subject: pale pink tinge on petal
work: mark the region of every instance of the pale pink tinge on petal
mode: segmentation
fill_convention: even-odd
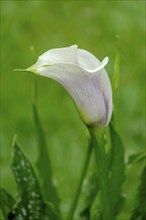
[[[110,119],[112,111],[111,112],[112,106],[112,93],[109,79],[107,74],[105,70],[101,70],[96,74],[92,74],[92,76],[86,73],[86,75],[83,69],[73,65],[65,64],[58,64],[56,65],[39,68],[38,71],[39,74],[55,80],[63,86],[68,92],[72,97],[78,109],[82,111],[83,115],[81,113],[81,117],[84,122],[88,125],[92,125],[93,124],[101,127],[105,127],[108,123]]]
[[[111,84],[108,76],[104,68],[108,62],[108,58],[107,57],[101,62],[93,55],[87,51],[81,49],[77,49],[76,45],[66,48],[53,49],[48,51],[39,57],[37,63],[31,67],[26,70],[53,79],[62,85],[66,89],[73,99],[75,103],[80,114],[81,118],[86,125],[90,126],[94,125],[95,126],[103,127],[107,126],[111,118],[112,112],[112,93]]]

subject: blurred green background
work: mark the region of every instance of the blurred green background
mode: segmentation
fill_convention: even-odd
[[[36,81],[38,97],[37,102],[38,110],[47,138],[48,148],[53,168],[55,181],[59,188],[58,189],[62,202],[62,208],[65,210],[74,192],[80,172],[87,144],[87,132],[85,127],[81,122],[71,98],[61,86],[52,80],[34,75],[30,73],[16,72],[12,70],[16,68],[24,68],[28,67],[34,63],[39,55],[52,48],[69,46],[77,43],[79,47],[90,51],[101,60],[106,56],[109,56],[110,61],[106,68],[109,74],[110,78],[112,78],[114,62],[117,45],[116,35],[120,35],[121,43],[120,47],[121,67],[120,86],[114,97],[114,101],[116,120],[116,126],[124,142],[126,158],[129,154],[138,152],[144,150],[144,70],[145,66],[144,45],[145,38],[144,33],[144,1],[1,1],[1,156],[1,174],[2,178],[1,185],[16,197],[16,184],[10,167],[12,159],[12,142],[14,134],[17,134],[19,142],[33,164],[34,165],[37,158],[37,143],[32,111],[32,98],[34,80]],[[128,199],[121,217],[127,220],[132,210],[132,202],[136,192],[136,186],[139,182],[139,177],[142,165],[140,164],[128,169],[127,172],[127,179],[124,185],[123,189]]]

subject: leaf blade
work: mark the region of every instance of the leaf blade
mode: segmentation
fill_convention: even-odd
[[[88,180],[88,184],[85,189],[86,190],[84,194],[85,194],[84,203],[84,207],[80,213],[80,216],[84,218],[85,220],[89,220],[90,219],[91,209],[93,203],[97,195],[99,190],[99,186],[98,179],[97,171],[94,171],[90,176]]]
[[[141,162],[141,161],[146,159],[146,152],[144,151],[142,152],[140,152],[130,155],[128,159],[127,165],[135,164]]]
[[[132,215],[130,219],[131,220],[145,220],[146,218],[146,185],[145,187],[146,179],[146,165],[143,169],[143,170],[141,174],[141,179],[140,184],[138,188],[137,196],[134,210],[133,211]]]
[[[40,211],[42,207],[42,198],[40,190],[39,185],[32,167],[30,163],[20,149],[17,143],[15,141],[13,148],[13,158],[12,169],[14,173],[18,188],[20,197],[20,199],[17,203],[16,206],[8,216],[9,219],[13,219],[12,217],[13,215],[16,220],[21,218],[25,219],[30,218],[39,219],[40,215]]]
[[[6,191],[6,190],[0,187],[0,199],[1,197],[0,202],[0,207],[2,214],[5,219],[7,218],[7,213],[11,210],[15,203],[15,201],[13,197],[7,192]]]
[[[53,175],[52,168],[49,155],[47,149],[47,145],[45,136],[44,131],[42,127],[41,122],[39,118],[35,104],[33,104],[33,112],[35,125],[36,129],[38,144],[39,157],[36,163],[36,165],[43,183],[42,184],[44,199],[45,197],[46,201],[53,203],[59,213],[59,198],[57,194],[56,188],[53,183]],[[44,169],[44,168],[46,169],[47,167],[47,173]]]
[[[125,169],[124,158],[124,148],[121,139],[118,134],[115,130],[114,128],[113,121],[111,121],[110,126],[111,144],[111,160],[110,175],[111,173],[110,182],[110,196],[111,210],[113,214],[113,216],[116,216],[118,214],[117,207],[119,206],[120,202],[120,200],[124,200],[121,198],[123,198],[121,194],[122,189],[122,185],[125,179],[125,175],[124,173]]]
[[[43,200],[40,188],[39,183],[36,176],[32,166],[28,159],[27,158],[23,153],[20,148],[18,144],[15,142],[13,148],[13,158],[12,169],[14,173],[18,188],[19,194],[19,199],[8,215],[8,219],[11,220],[13,219],[18,220],[22,220],[20,219],[27,220],[40,220],[38,219],[46,220],[50,220],[52,215],[52,212],[56,217],[56,219],[54,218],[53,220],[58,220],[59,218],[55,212],[53,211],[47,214],[47,207]]]

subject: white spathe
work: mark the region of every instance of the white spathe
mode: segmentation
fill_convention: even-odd
[[[108,61],[108,56],[101,62],[93,55],[87,51],[79,48],[75,45],[69,47],[63,48],[58,48],[49,50],[40,56],[35,64],[27,69],[26,70],[55,80],[61,84],[68,92],[72,97],[77,107],[80,114],[81,119],[86,125],[91,126],[103,127],[107,126],[111,118],[112,112],[112,93],[111,84],[108,76],[104,68]]]

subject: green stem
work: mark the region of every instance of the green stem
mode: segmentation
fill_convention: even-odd
[[[93,149],[94,147],[96,161],[97,165],[97,169],[99,177],[99,183],[101,192],[101,196],[102,212],[103,220],[108,220],[112,219],[112,217],[110,211],[109,194],[109,182],[107,166],[107,160],[105,152],[104,143],[103,145],[103,140],[102,136],[100,132],[98,132],[98,140],[97,139],[97,134],[96,134],[94,129],[89,129],[89,130],[91,137],[92,143]]]
[[[67,216],[66,220],[72,220],[74,215],[75,209],[76,209],[80,194],[83,182],[84,179],[87,171],[91,155],[92,149],[91,143],[90,141],[86,154],[85,161],[84,161],[82,170],[81,175],[79,181],[79,183],[76,190],[71,206]]]

